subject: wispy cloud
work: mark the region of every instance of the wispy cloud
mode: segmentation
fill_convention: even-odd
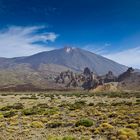
[[[90,44],[83,46],[83,49],[90,51],[97,54],[103,54],[107,53],[107,48],[111,46],[111,44],[109,43],[104,43],[106,44],[98,45],[94,44]]]
[[[117,62],[123,64],[127,66],[131,66],[135,68],[140,68],[140,47],[135,47],[137,48],[133,48],[121,51],[121,52],[112,53],[104,54],[102,55]]]
[[[98,45],[90,44],[83,47],[84,49],[92,52],[96,54],[98,54],[110,59],[115,61],[121,64],[131,67],[138,68],[140,69],[140,47],[128,48],[124,50],[120,51],[116,51],[116,53],[114,48],[113,53],[110,49],[111,46],[113,46],[109,43],[105,43],[104,45]]]
[[[47,28],[44,26],[37,26],[25,27],[13,26],[6,29],[0,31],[0,57],[10,57],[25,56],[33,54],[38,52],[50,50],[54,49],[53,47],[49,47],[47,44],[49,42],[54,42],[58,36],[58,35],[53,32],[47,32],[45,31],[41,32],[41,30],[45,30]],[[35,43],[37,42],[41,42],[46,44],[46,46],[44,47],[43,45]]]

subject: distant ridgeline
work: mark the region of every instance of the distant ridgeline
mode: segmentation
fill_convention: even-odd
[[[78,73],[69,70],[62,72],[59,73],[61,74],[53,75],[51,74],[46,76],[46,81],[42,81],[39,83],[38,81],[20,84],[16,83],[17,84],[12,84],[1,86],[0,85],[0,90],[3,91],[27,91],[54,90],[66,90],[75,89],[90,90],[95,89],[100,86],[100,87],[105,85],[109,83],[117,83],[117,88],[120,89],[131,89],[140,90],[139,88],[140,80],[140,72],[135,72],[133,68],[128,68],[128,70],[118,76],[115,76],[112,71],[109,71],[107,74],[103,75],[99,75],[94,72],[92,72],[87,66],[82,73],[76,72]],[[39,77],[37,76],[36,78],[38,79]]]
[[[128,67],[115,62],[102,56],[96,54],[79,48],[66,47],[64,48],[58,49],[50,51],[38,53],[31,56],[11,58],[0,58],[0,90],[9,90],[13,91],[13,90],[17,91],[22,90],[20,91],[28,90],[26,91],[33,90],[37,91],[40,90],[63,90],[78,89],[87,90],[94,89],[107,83],[116,82],[117,88],[124,89],[131,89],[140,90],[140,72],[136,71],[131,68],[128,69]]]

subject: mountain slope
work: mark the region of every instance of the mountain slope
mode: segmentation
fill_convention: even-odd
[[[106,74],[109,71],[113,71],[114,74],[117,75],[121,74],[122,72],[126,71],[127,67],[117,63],[113,61],[96,54],[77,48],[62,48],[64,49],[52,50],[54,51],[43,52],[27,57],[20,59],[15,60],[15,63],[25,63],[30,64],[32,68],[37,70],[39,68],[40,64],[54,64],[66,67],[75,71],[83,71],[85,67],[88,67],[93,71],[100,75]]]
[[[126,71],[127,67],[119,64],[113,61],[96,54],[80,49],[76,48],[75,48],[61,48],[63,49],[54,50],[46,52],[42,52],[31,56],[26,57],[8,58],[0,58],[0,89],[10,87],[15,87],[19,85],[25,85],[30,87],[32,85],[38,88],[46,88],[50,87],[50,88],[54,87],[55,88],[57,86],[54,81],[54,80],[60,73],[61,72],[65,71],[70,70],[70,71],[79,72],[83,71],[85,67],[89,67],[91,70],[99,75],[103,75],[111,71],[116,75],[118,75]]]

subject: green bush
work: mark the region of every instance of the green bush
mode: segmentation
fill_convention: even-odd
[[[55,107],[52,108],[45,111],[44,115],[53,115],[58,113],[59,109]]]
[[[48,104],[44,103],[41,103],[37,105],[37,107],[44,108],[48,108],[49,107]]]
[[[24,96],[26,97],[20,97],[20,99],[32,99],[37,100],[39,98],[34,95],[30,96],[32,97]]]
[[[31,109],[33,108],[27,108],[29,109],[25,109],[22,111],[24,115],[35,115],[36,114],[35,110]]]
[[[15,103],[15,104],[2,107],[0,110],[1,111],[10,111],[12,109],[18,109],[16,110],[20,109],[23,109],[24,107],[22,103]]]
[[[76,127],[80,126],[91,127],[93,125],[93,121],[90,119],[82,119],[78,121],[77,121],[75,125]]]
[[[41,115],[45,113],[45,109],[41,108],[34,107],[32,108],[25,109],[21,112],[25,115]]]
[[[24,107],[22,103],[17,103],[13,104],[13,107],[11,108],[16,109],[18,110],[19,109],[23,109]]]
[[[77,139],[71,136],[63,136],[65,137],[61,136],[50,136],[46,139],[49,140],[75,140]]]
[[[82,100],[81,101],[77,101],[73,104],[69,104],[69,109],[72,110],[80,109],[86,105],[86,102]]]
[[[65,136],[65,138],[64,136],[62,140],[76,140],[74,137],[70,136]]]
[[[9,111],[14,107],[10,106],[5,106],[0,109],[2,111]]]
[[[3,115],[5,118],[9,118],[15,116],[17,114],[13,111],[6,111],[8,112],[4,112]]]

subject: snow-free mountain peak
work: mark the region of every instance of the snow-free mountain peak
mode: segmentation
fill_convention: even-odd
[[[32,55],[33,56],[23,57],[22,59],[18,58],[12,59],[12,62],[10,62],[10,67],[12,64],[12,63],[21,65],[26,64],[28,65],[35,70],[37,70],[43,65],[47,65],[46,68],[48,65],[56,65],[56,67],[53,69],[60,71],[57,67],[58,66],[65,67],[66,69],[70,69],[76,71],[83,71],[85,67],[89,67],[92,71],[100,75],[102,75],[108,73],[108,71],[112,71],[115,75],[118,75],[127,70],[127,67],[123,65],[117,63],[113,61],[101,56],[91,52],[78,48],[69,47],[65,47],[63,48],[50,51],[43,52]],[[1,62],[1,66],[3,65]],[[6,66],[8,67],[8,63]]]

